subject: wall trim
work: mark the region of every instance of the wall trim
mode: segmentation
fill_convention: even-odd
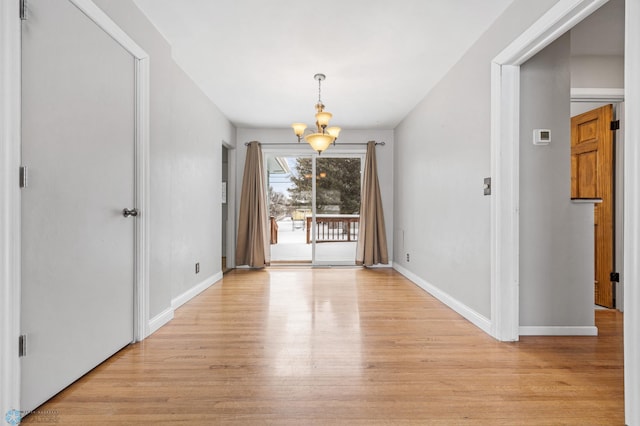
[[[174,311],[198,295],[202,292],[221,280],[222,280],[223,276],[223,272],[219,272],[202,281],[180,295],[172,299],[171,307]]]
[[[180,295],[172,299],[171,306],[166,309],[151,319],[149,321],[147,328],[149,330],[147,337],[168,323],[174,318],[175,310],[191,300],[204,291],[224,278],[222,272],[219,272],[202,281]]]
[[[521,326],[518,333],[522,336],[598,336],[598,329],[594,326]]]
[[[389,261],[387,264],[378,264],[367,266],[364,268],[371,269],[382,269],[380,268],[387,269],[393,269],[394,267],[394,262],[390,260]]]
[[[148,54],[128,35],[101,9],[91,0],[68,0],[73,4],[89,18],[106,32],[111,37],[132,55],[138,59],[147,58]]]
[[[431,295],[462,316],[467,320],[489,335],[491,326],[491,321],[487,318],[445,292],[444,292],[432,284],[424,280],[405,268],[397,264],[394,264],[393,268],[408,279],[413,283]]]
[[[134,341],[142,341],[149,333],[148,323],[149,313],[149,210],[150,206],[149,197],[150,188],[149,175],[149,85],[150,81],[149,72],[149,55],[130,37],[101,9],[90,0],[68,0],[135,58],[135,133],[134,137],[135,161],[135,206],[140,213],[135,219],[134,305]]]
[[[560,0],[492,60],[491,69],[491,173],[495,190],[491,200],[491,334],[496,338],[503,341],[518,341],[519,331],[519,145],[520,66],[609,0]]]
[[[624,171],[624,280],[626,284],[624,294],[624,372],[625,394],[625,422],[629,425],[640,425],[640,357],[640,289],[638,285],[640,281],[640,198],[640,126],[640,82],[637,77],[640,73],[640,28],[637,24],[640,20],[640,1],[625,1],[625,112]]]
[[[174,309],[171,307],[169,307],[157,315],[150,319],[148,326],[149,333],[148,333],[147,337],[152,334],[163,326],[170,322],[174,317]]]
[[[608,102],[624,102],[624,89],[620,88],[571,88],[571,101],[576,102],[597,102],[601,101]]]
[[[19,409],[20,383],[20,364],[18,356],[18,337],[20,333],[20,236],[21,222],[20,211],[21,199],[18,181],[18,169],[20,164],[21,82],[21,56],[19,6],[18,1],[1,1],[0,6],[0,197],[0,420],[9,410]]]

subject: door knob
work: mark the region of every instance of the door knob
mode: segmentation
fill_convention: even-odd
[[[134,216],[134,217],[138,215],[138,210],[134,208],[132,209],[130,209],[124,208],[122,212],[124,217]]]

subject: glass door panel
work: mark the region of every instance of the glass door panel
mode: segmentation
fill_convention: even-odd
[[[311,231],[306,224],[311,223],[312,209],[312,156],[265,154],[269,203],[271,239],[271,264],[285,264],[312,263]]]
[[[357,245],[360,202],[362,161],[361,157],[316,157],[316,182],[315,201],[316,206],[315,223],[315,264],[344,265],[355,265],[356,243]]]

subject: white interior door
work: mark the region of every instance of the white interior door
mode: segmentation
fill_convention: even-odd
[[[134,208],[134,58],[67,0],[28,0],[28,19],[22,23],[22,118],[23,164],[28,167],[28,186],[22,190],[22,242],[21,333],[27,336],[27,355],[21,359],[21,410],[32,410],[133,340],[134,217],[123,217],[123,208]]]

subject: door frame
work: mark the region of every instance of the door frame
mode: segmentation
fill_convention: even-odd
[[[266,174],[268,174],[267,161],[267,155],[288,157],[301,156],[312,158],[312,173],[315,177],[316,171],[316,162],[318,158],[360,158],[361,162],[361,186],[364,173],[364,166],[366,154],[366,147],[362,149],[353,149],[337,150],[327,153],[323,156],[314,151],[310,153],[308,147],[296,145],[290,148],[286,147],[276,148],[262,147],[265,175],[265,184],[268,180]],[[310,266],[314,267],[333,266],[351,266],[351,264],[345,265],[328,261],[317,262],[316,257],[316,229],[313,224],[311,232],[312,246],[311,261]],[[312,179],[312,200],[311,204],[312,216],[312,223],[315,224],[316,208],[316,180]],[[354,254],[354,266],[355,264],[355,252]],[[267,205],[269,204],[269,200],[267,200]],[[268,195],[268,187],[266,191]]]
[[[519,196],[519,139],[520,65],[547,46],[609,0],[560,0],[519,37],[494,58],[491,64],[491,172],[495,193],[491,200],[491,335],[500,341],[516,341],[519,337]],[[624,282],[637,284],[640,280],[640,221],[640,200],[637,195],[640,191],[640,148],[636,145],[640,137],[640,121],[626,120],[624,150],[624,227],[626,235],[624,243]],[[637,336],[640,331],[640,290],[636,284],[625,288],[624,346],[625,418],[627,424],[640,424],[640,409],[636,403],[640,398],[640,342]],[[637,117],[640,113],[640,82],[631,77],[640,74],[640,27],[634,24],[640,20],[640,2],[625,1],[625,117]]]
[[[20,409],[20,364],[18,356],[18,337],[20,333],[21,245],[21,196],[18,179],[18,172],[21,162],[21,22],[19,16],[19,1],[1,1],[0,7],[0,69],[5,77],[0,83],[0,155],[0,203],[0,270],[4,271],[0,277],[0,385],[0,419],[9,411]],[[134,341],[143,340],[149,333],[148,315],[149,291],[149,152],[149,55],[97,6],[90,0],[68,0],[133,56],[135,61],[135,132],[134,139],[135,174],[134,193],[136,208],[141,212],[136,219],[134,234],[134,324],[132,324]]]
[[[236,267],[235,261],[236,241],[236,160],[237,151],[235,146],[223,140],[222,143],[222,147],[226,148],[228,156],[227,191],[227,209],[226,242],[226,253],[224,253],[227,258],[227,267],[232,269]]]
[[[614,199],[614,212],[613,216],[614,230],[614,243],[613,248],[614,252],[613,271],[622,272],[624,263],[623,254],[624,231],[623,214],[624,205],[623,201],[624,175],[624,125],[625,121],[624,110],[624,89],[614,88],[579,88],[571,90],[571,103],[600,103],[613,105],[613,120],[620,120],[620,129],[614,134],[614,154],[613,159],[614,165],[613,169],[614,189],[613,193]],[[624,311],[624,274],[621,274],[620,278],[615,287],[615,304],[613,308]]]

